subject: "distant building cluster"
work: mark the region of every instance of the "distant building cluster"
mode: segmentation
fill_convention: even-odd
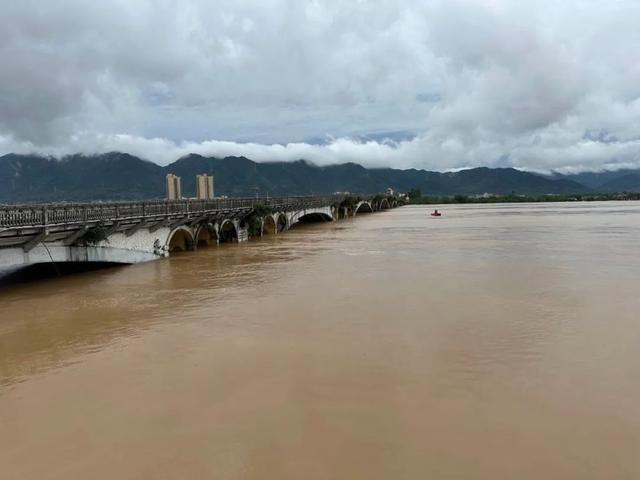
[[[214,177],[206,174],[196,175],[196,198],[200,200],[214,199]],[[181,177],[171,174],[167,174],[166,179],[166,200],[182,200]]]

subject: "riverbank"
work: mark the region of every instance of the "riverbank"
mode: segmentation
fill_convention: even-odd
[[[602,194],[590,194],[562,195],[555,194],[543,195],[519,195],[515,194],[501,195],[494,195],[472,196],[463,195],[447,196],[423,196],[410,198],[409,204],[458,204],[477,203],[481,204],[494,203],[527,203],[550,202],[580,202],[609,201],[635,201],[640,200],[640,193],[604,193]]]

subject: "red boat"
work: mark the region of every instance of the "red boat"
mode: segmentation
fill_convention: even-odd
[[[436,217],[439,217],[443,215],[436,209],[429,215]]]

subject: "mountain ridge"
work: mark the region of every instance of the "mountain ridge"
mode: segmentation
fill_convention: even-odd
[[[135,200],[164,197],[166,174],[172,173],[182,177],[183,196],[195,197],[195,175],[203,173],[214,175],[216,195],[239,196],[270,195],[304,195],[346,192],[362,193],[383,191],[390,187],[399,191],[418,189],[428,195],[527,194],[578,194],[592,192],[597,190],[576,180],[572,176],[555,174],[551,177],[510,168],[479,167],[455,172],[437,172],[417,169],[367,168],[356,163],[316,166],[303,159],[291,162],[255,162],[245,157],[230,157],[220,158],[191,154],[184,156],[167,166],[162,166],[126,153],[112,152],[103,154],[89,155],[74,154],[59,159],[34,155],[8,154],[0,157],[0,202],[9,203],[39,201]],[[603,176],[602,188],[614,188],[618,185],[640,189],[640,171],[630,171],[620,176]],[[596,181],[592,175],[589,179],[592,185]]]

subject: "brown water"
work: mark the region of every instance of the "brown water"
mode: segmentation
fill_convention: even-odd
[[[314,225],[244,245],[214,248],[151,263],[11,287],[0,291],[0,479],[12,479],[640,479],[640,203],[605,203],[502,206],[443,206],[443,218],[429,218],[426,208],[408,207],[331,224]]]

